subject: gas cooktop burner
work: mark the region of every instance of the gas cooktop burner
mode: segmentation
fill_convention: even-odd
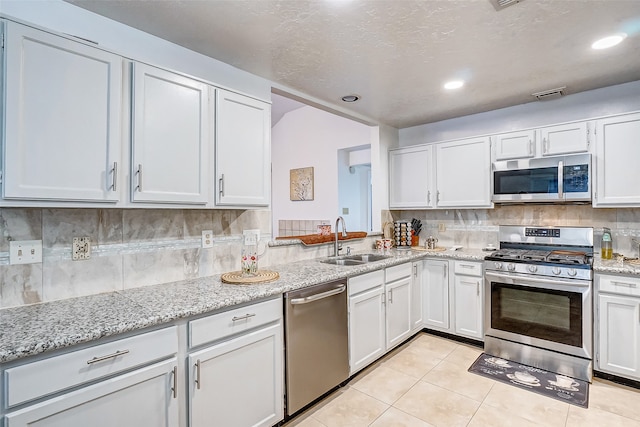
[[[584,252],[577,251],[555,250],[548,251],[544,250],[509,249],[500,249],[484,259],[495,260],[510,261],[525,262],[529,261],[536,262],[542,262],[567,265],[583,265],[590,264],[590,257]]]

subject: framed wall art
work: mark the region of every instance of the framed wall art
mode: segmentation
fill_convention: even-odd
[[[314,200],[314,167],[305,167],[307,168],[291,169],[290,172],[290,201],[309,201]]]

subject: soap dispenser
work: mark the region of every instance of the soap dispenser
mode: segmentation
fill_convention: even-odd
[[[613,252],[613,248],[611,232],[610,228],[604,227],[602,236],[601,245],[601,258],[607,260],[612,258]]]

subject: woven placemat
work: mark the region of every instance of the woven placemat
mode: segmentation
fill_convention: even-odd
[[[424,247],[420,246],[412,246],[411,249],[413,250],[431,252],[440,252],[445,251],[448,249],[445,247],[437,247],[434,249],[428,249]]]
[[[221,281],[225,283],[234,284],[251,284],[266,283],[274,281],[279,279],[279,273],[274,271],[264,270],[259,270],[255,276],[243,276],[241,271],[237,271],[221,274]]]

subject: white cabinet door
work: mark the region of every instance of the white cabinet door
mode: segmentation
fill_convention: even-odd
[[[540,128],[542,156],[547,156],[572,153],[579,153],[588,152],[589,148],[589,131],[592,124],[588,122],[573,123]]]
[[[238,337],[191,354],[188,358],[190,379],[189,384],[190,395],[189,406],[189,426],[196,427],[223,426],[227,427],[272,426],[284,418],[283,391],[283,344],[281,324],[276,324]]]
[[[437,144],[436,149],[437,169],[437,195],[436,202],[438,208],[449,207],[491,207],[491,155],[490,141],[488,137]]]
[[[121,186],[117,178],[118,165],[121,161],[122,82],[123,66],[122,58],[102,50],[11,22],[5,22],[5,44],[6,56],[4,126],[3,196],[8,199],[24,199],[114,202],[119,200]]]
[[[411,283],[411,315],[412,331],[416,331],[423,328],[423,313],[422,306],[423,302],[422,293],[423,288],[422,285],[422,261],[414,262],[412,266],[413,270],[413,275]]]
[[[449,262],[445,260],[425,260],[423,263],[423,321],[426,326],[442,330],[448,330],[450,325],[449,316],[449,279],[448,268]]]
[[[494,136],[494,160],[503,160],[523,158],[531,158],[535,156],[536,133],[535,130],[527,130],[523,131],[511,132]]]
[[[216,148],[216,204],[227,206],[268,206],[270,202],[271,171],[270,150],[271,110],[269,104],[241,95],[219,89],[217,93]]]
[[[209,184],[209,147],[210,143],[209,126],[209,87],[205,84],[174,73],[139,63],[133,64],[133,78],[131,188],[132,202],[197,204],[207,203]]]
[[[640,157],[640,113],[636,113],[599,120],[597,124],[596,137],[596,187],[594,201],[594,207],[629,207],[640,206],[640,168],[638,164]]]
[[[387,351],[401,343],[411,335],[412,330],[411,307],[411,294],[412,290],[411,281],[411,276],[384,285],[386,292],[385,306],[386,316],[386,343]]]
[[[137,427],[177,427],[179,423],[178,399],[183,399],[185,394],[176,387],[182,382],[173,376],[177,373],[177,359],[172,359],[130,372],[69,393],[64,394],[7,414],[6,427],[76,427],[99,426]]]
[[[455,275],[454,280],[454,296],[455,334],[481,339],[483,338],[482,316],[483,310],[482,285],[483,279],[475,277],[459,275]]]
[[[433,186],[434,176],[433,145],[420,146],[389,151],[389,202],[390,208],[427,208],[434,207],[435,197]]]
[[[599,294],[598,299],[599,318],[598,325],[599,330],[598,361],[599,369],[611,373],[638,380],[640,376],[640,299],[627,297]]]
[[[357,295],[349,297],[349,342],[350,374],[353,374],[377,359],[385,353],[385,316],[383,300],[384,290],[382,285]]]

